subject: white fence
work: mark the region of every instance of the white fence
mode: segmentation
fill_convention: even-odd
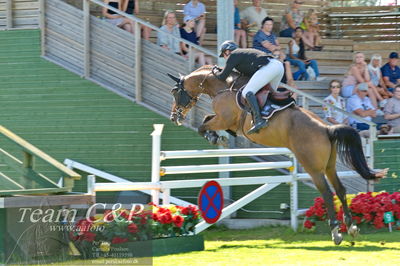
[[[167,175],[187,173],[221,172],[232,171],[248,171],[264,169],[269,169],[286,168],[290,169],[290,175],[245,177],[237,178],[218,178],[217,180],[221,186],[227,186],[250,185],[260,184],[261,186],[223,209],[219,220],[223,219],[262,195],[283,183],[290,185],[290,199],[291,225],[293,229],[297,229],[298,225],[298,216],[304,212],[298,209],[298,180],[310,180],[309,174],[299,174],[297,171],[297,161],[291,151],[285,148],[232,149],[206,150],[196,150],[162,151],[160,150],[163,125],[154,125],[155,129],[151,135],[153,139],[152,156],[152,171],[151,182],[123,182],[105,183],[96,183],[94,178],[90,178],[88,185],[93,192],[100,191],[118,191],[141,190],[151,190],[152,200],[155,204],[159,204],[161,196],[163,204],[169,204],[171,197],[171,189],[201,187],[207,182],[214,179],[202,179],[162,181],[162,176]],[[160,166],[160,161],[172,159],[216,157],[224,157],[262,155],[279,155],[287,155],[288,160],[279,162],[242,163],[232,164],[198,165],[184,166]],[[199,233],[211,225],[203,221],[196,226],[196,233]],[[337,173],[341,177],[352,177],[356,175],[353,171]]]

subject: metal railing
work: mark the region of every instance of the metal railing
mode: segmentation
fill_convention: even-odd
[[[50,156],[4,127],[0,125],[0,135],[11,141],[14,144],[18,146],[19,151],[21,151],[23,155],[23,161],[21,161],[3,149],[0,149],[0,161],[11,168],[18,174],[20,174],[22,178],[12,178],[0,172],[1,177],[4,178],[6,183],[12,184],[13,189],[0,190],[0,195],[25,194],[29,194],[53,192],[62,192],[71,191],[75,180],[81,179],[81,176],[72,170],[68,168]],[[37,172],[35,168],[35,159],[40,159],[57,172],[62,179],[62,184],[55,182],[41,173]],[[0,186],[3,184],[0,180]]]

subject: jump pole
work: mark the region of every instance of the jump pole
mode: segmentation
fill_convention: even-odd
[[[161,136],[163,129],[164,125],[162,124],[153,124],[154,130],[151,134],[152,138],[152,167],[151,182],[154,183],[159,183],[160,181],[160,158],[161,140]],[[154,204],[159,205],[160,198],[160,194],[159,190],[152,190],[151,193],[152,197],[152,201]]]

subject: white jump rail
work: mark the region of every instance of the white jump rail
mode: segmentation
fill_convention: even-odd
[[[161,137],[163,129],[163,124],[155,124],[152,134],[152,169],[151,182],[130,182],[126,180],[116,179],[103,174],[103,178],[105,177],[114,183],[96,183],[94,178],[90,178],[88,186],[93,193],[97,191],[121,191],[144,190],[151,190],[152,200],[155,204],[159,204],[161,196],[164,205],[170,203],[171,199],[176,199],[171,196],[171,189],[201,187],[207,182],[214,179],[194,179],[184,180],[162,181],[160,177],[167,175],[189,173],[207,173],[229,171],[245,171],[267,169],[286,168],[290,169],[290,175],[270,176],[262,176],[231,178],[218,178],[217,181],[222,186],[257,185],[261,186],[223,209],[219,221],[281,184],[286,184],[290,185],[290,200],[291,226],[295,231],[298,227],[298,216],[304,214],[304,210],[298,210],[298,180],[309,180],[312,178],[306,173],[298,173],[297,168],[297,161],[293,154],[286,148],[233,149],[199,150],[161,151]],[[175,166],[161,167],[160,165],[161,161],[169,159],[199,158],[214,157],[248,156],[283,155],[289,156],[289,161],[273,162],[247,163],[204,165]],[[203,231],[211,225],[202,220],[196,227],[196,233]],[[358,175],[353,171],[348,171],[344,172],[338,172],[339,177],[352,177]],[[85,168],[85,169],[94,175],[96,171]],[[79,164],[74,166],[83,169]],[[64,162],[68,165],[71,161]]]
[[[151,134],[152,138],[152,167],[151,182],[123,182],[105,183],[96,183],[92,177],[89,181],[95,183],[88,185],[93,192],[100,191],[118,191],[141,190],[151,190],[152,200],[155,204],[159,204],[161,193],[163,204],[170,204],[170,189],[201,187],[207,182],[215,179],[199,179],[172,181],[163,181],[159,178],[166,175],[179,174],[224,172],[231,171],[246,171],[270,169],[285,168],[289,168],[292,170],[290,175],[275,176],[261,176],[234,178],[218,178],[218,182],[222,186],[255,185],[260,184],[260,187],[233,203],[226,207],[222,210],[221,219],[231,214],[272,189],[283,183],[290,184],[291,204],[291,224],[293,229],[297,229],[298,225],[297,220],[298,213],[297,180],[297,163],[295,158],[291,152],[286,148],[234,149],[200,150],[161,151],[161,137],[163,129],[163,124],[154,124],[154,130]],[[160,166],[161,161],[169,159],[199,158],[214,157],[253,156],[279,155],[289,155],[289,161],[273,162],[243,163],[231,164],[196,165],[180,166]],[[203,221],[196,226],[196,233],[201,232],[211,225]]]

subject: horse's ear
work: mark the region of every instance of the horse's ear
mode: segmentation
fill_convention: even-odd
[[[166,74],[173,80],[178,83],[180,82],[180,78],[174,76],[168,73]]]

